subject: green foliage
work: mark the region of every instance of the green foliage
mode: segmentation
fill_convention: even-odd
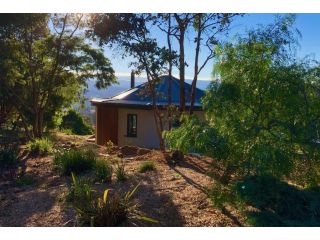
[[[15,148],[11,147],[1,147],[0,150],[0,166],[1,168],[6,167],[11,167],[17,164],[18,160],[18,156],[17,151],[19,151]]]
[[[71,131],[71,133],[79,135],[87,135],[92,134],[93,131],[92,126],[89,125],[80,113],[72,109],[70,109],[67,114],[62,117],[62,121],[60,127],[60,129],[64,129],[68,131]]]
[[[165,134],[168,146],[187,152],[193,151],[209,155],[221,161],[225,168],[232,168],[228,175],[242,176],[255,174],[260,175],[266,174],[278,177],[293,176],[293,172],[300,168],[307,169],[307,177],[304,177],[305,183],[315,185],[319,182],[319,164],[318,160],[320,155],[319,139],[320,133],[320,104],[319,91],[320,81],[318,64],[306,61],[298,62],[290,49],[294,49],[296,41],[292,25],[295,19],[290,15],[266,27],[250,31],[247,36],[238,37],[236,41],[219,46],[216,51],[216,63],[214,71],[220,78],[220,82],[212,82],[208,88],[203,99],[203,104],[206,114],[207,122],[202,122],[195,117],[182,117],[182,126]]]
[[[54,127],[56,114],[60,113],[62,109],[70,107],[80,97],[87,86],[86,81],[90,79],[95,79],[97,88],[105,88],[117,82],[109,60],[105,58],[102,49],[92,48],[85,38],[84,31],[78,31],[84,26],[83,18],[76,14],[10,14],[0,18],[0,48],[1,56],[0,60],[1,86],[5,95],[5,101],[18,112],[24,125],[33,130],[26,132],[29,138],[42,137],[43,130]]]
[[[33,185],[37,183],[37,180],[33,177],[29,175],[21,175],[23,176],[18,176],[16,180],[16,184],[19,186],[26,186]]]
[[[75,203],[77,204],[77,208],[81,208],[83,209],[87,203],[91,200],[92,196],[91,195],[93,191],[92,188],[92,181],[86,178],[77,178],[73,172],[71,173],[72,181],[71,186],[65,199],[69,202]]]
[[[225,140],[218,134],[218,132],[205,121],[200,120],[196,115],[189,116],[187,115],[182,115],[181,120],[181,124],[179,128],[175,128],[168,132],[164,132],[164,136],[167,143],[171,149],[176,149],[181,151],[186,154],[192,152],[202,153],[219,159],[225,158],[228,151],[228,147]]]
[[[135,224],[136,221],[146,221],[156,223],[158,222],[156,220],[143,216],[138,209],[138,205],[131,200],[138,188],[138,184],[133,190],[129,191],[122,196],[117,193],[110,195],[111,190],[109,189],[105,190],[102,197],[95,198],[93,192],[91,185],[87,181],[79,179],[79,181],[73,173],[72,175],[72,199],[72,204],[77,213],[78,219],[78,224],[82,226],[99,226],[108,227],[121,226],[129,224]]]
[[[148,171],[152,171],[156,170],[155,162],[153,161],[146,161],[142,162],[139,166],[138,172],[139,171],[141,173],[147,172]]]
[[[117,180],[117,181],[122,182],[120,181],[125,181],[127,178],[125,170],[125,166],[123,162],[118,162],[116,167],[115,172]]]
[[[111,182],[112,176],[112,172],[113,170],[111,164],[107,161],[103,159],[97,159],[95,163],[94,168],[95,180],[101,182]]]
[[[54,164],[58,170],[60,170],[62,174],[68,175],[72,172],[77,173],[82,173],[87,171],[92,170],[96,162],[96,156],[93,150],[88,149],[82,150],[75,150],[71,149],[73,150],[64,151],[61,153],[57,153],[54,159]]]
[[[29,150],[31,154],[38,155],[46,155],[51,153],[52,152],[53,144],[51,140],[47,138],[43,138],[39,139],[31,140],[27,145],[27,149]]]
[[[234,189],[240,199],[246,203],[258,209],[259,210],[254,212],[248,211],[246,213],[249,223],[254,226],[320,226],[320,194],[318,191],[310,190],[303,190],[276,179],[276,178],[269,176],[250,176],[239,182],[235,185]]]
[[[232,205],[239,204],[239,199],[237,199],[237,195],[234,193],[233,189],[228,188],[228,186],[224,185],[217,181],[218,182],[215,182],[213,186],[207,189],[206,190],[208,196],[216,208],[223,209],[225,203],[234,204]]]
[[[114,146],[113,142],[110,140],[108,140],[105,145],[106,149],[107,154],[108,153],[112,153],[111,152]]]
[[[215,67],[215,73],[220,74],[221,84],[212,83],[209,88],[203,101],[210,123],[228,143],[228,158],[244,173],[259,174],[268,174],[280,177],[289,175],[294,169],[295,163],[307,158],[313,167],[320,153],[318,144],[320,128],[319,115],[320,100],[317,91],[319,84],[318,67],[308,62],[297,62],[289,50],[295,43],[294,35],[291,28],[293,21],[292,17],[287,17],[264,29],[249,32],[248,37],[239,37],[237,42],[223,45],[217,51],[217,63]]]

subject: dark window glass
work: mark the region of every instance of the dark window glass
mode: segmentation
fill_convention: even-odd
[[[137,137],[137,114],[128,114],[127,117],[127,136],[130,137]]]

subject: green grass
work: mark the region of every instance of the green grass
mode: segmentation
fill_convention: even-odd
[[[95,181],[102,182],[111,182],[112,176],[112,172],[113,170],[111,164],[107,161],[103,159],[98,159],[95,164],[94,167],[94,169]]]
[[[54,159],[54,164],[57,169],[61,171],[61,173],[65,175],[69,175],[72,171],[73,172],[77,174],[85,172],[93,169],[95,165],[97,159],[95,154],[93,150],[78,150],[70,149],[72,150],[65,151],[56,155]]]
[[[139,167],[138,170],[141,174],[142,173],[149,171],[153,171],[156,170],[155,164],[154,161],[144,161],[146,162],[142,162]]]
[[[19,186],[26,186],[33,185],[37,183],[36,179],[33,179],[35,178],[29,175],[22,175],[24,176],[19,176],[16,180],[16,184]]]
[[[123,163],[118,163],[115,171],[116,177],[118,182],[125,181],[127,178],[125,170],[125,167]]]
[[[51,153],[53,148],[53,143],[47,138],[43,138],[41,139],[35,139],[31,141],[27,144],[27,148],[30,152],[31,154],[38,155],[46,155]]]
[[[90,201],[92,191],[92,182],[90,179],[81,177],[77,178],[75,174],[71,172],[72,180],[71,187],[70,187],[66,197],[67,202],[74,202],[76,201],[78,205],[82,205],[78,207],[84,208],[84,206],[81,206],[87,204],[88,201]]]

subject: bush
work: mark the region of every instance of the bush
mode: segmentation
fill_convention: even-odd
[[[90,170],[92,170],[94,166],[96,161],[96,157],[94,152],[91,150],[68,150],[57,154],[54,159],[54,164],[62,173],[63,174],[67,175],[71,173],[72,172],[77,173],[81,173]]]
[[[320,226],[320,193],[317,191],[306,189],[300,189],[279,180],[271,176],[250,176],[237,183],[234,188],[239,198],[247,204],[253,206],[259,210],[254,212],[248,211],[246,213],[249,223],[255,226]]]
[[[93,130],[91,125],[89,125],[80,113],[72,109],[68,111],[67,115],[63,116],[61,126],[60,124],[60,129],[69,133],[70,134],[71,133],[79,135],[88,135],[93,133]]]
[[[17,149],[16,149],[12,147],[7,147],[5,148],[0,148],[0,167],[9,167],[13,166],[18,162]]]
[[[16,180],[16,184],[19,186],[25,186],[32,185],[36,184],[37,181],[32,176],[28,175],[22,175],[24,176],[19,176]]]
[[[149,171],[154,171],[156,169],[154,161],[146,161],[142,163],[141,163],[138,170],[141,174],[142,173]]]
[[[136,204],[132,202],[132,198],[140,185],[136,186],[133,190],[128,192],[121,197],[117,192],[111,196],[110,195],[111,190],[109,189],[105,190],[102,198],[94,198],[93,191],[91,185],[87,182],[83,180],[79,180],[72,174],[73,183],[72,188],[73,188],[72,195],[72,204],[76,211],[77,215],[78,222],[77,224],[81,226],[96,226],[111,227],[125,225],[138,221],[142,220],[156,223],[157,221],[147,217],[141,215]]]
[[[83,209],[85,204],[91,199],[92,187],[92,181],[86,178],[77,178],[74,173],[71,173],[72,179],[72,181],[71,186],[67,195],[66,200],[69,202],[75,202],[80,206],[77,206]]]
[[[219,135],[215,128],[211,127],[207,122],[200,119],[195,115],[190,116],[185,114],[181,116],[181,123],[180,127],[164,132],[164,136],[166,143],[170,149],[179,150],[186,154],[192,152],[197,153],[201,153],[215,158],[218,160],[223,159],[227,156],[228,152],[228,148],[226,140]]]
[[[37,139],[30,141],[27,145],[27,150],[28,148],[31,154],[40,155],[46,155],[52,152],[53,144],[48,138],[43,138],[41,139]]]
[[[102,159],[98,159],[95,164],[94,168],[95,180],[101,182],[111,182],[112,176],[112,166],[106,161]]]
[[[121,163],[117,163],[117,167],[115,171],[116,176],[117,180],[117,181],[121,182],[119,181],[124,181],[128,178],[126,176],[124,163],[123,162]]]
[[[105,143],[106,151],[107,153],[111,153],[114,146],[113,142],[110,140],[109,140]]]

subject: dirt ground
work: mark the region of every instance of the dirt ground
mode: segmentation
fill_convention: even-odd
[[[212,159],[189,156],[175,166],[169,166],[162,152],[154,150],[141,156],[122,157],[128,177],[127,181],[118,183],[114,177],[112,183],[106,184],[96,184],[95,188],[102,191],[107,188],[122,192],[132,189],[136,184],[140,183],[139,189],[135,195],[135,199],[139,202],[141,211],[147,216],[158,220],[159,224],[151,224],[154,226],[242,226],[244,221],[238,213],[230,210],[222,211],[213,207],[203,189],[213,183],[211,178],[206,175]],[[22,151],[21,166],[15,171],[22,171],[25,175],[32,176],[34,184],[26,186],[20,186],[10,178],[10,172],[2,173],[0,180],[0,226],[74,226],[75,213],[65,202],[65,195],[70,184],[70,177],[62,177],[52,168],[53,156],[32,158]],[[156,170],[140,174],[137,170],[142,161],[153,160],[156,164]],[[63,142],[67,142],[75,147],[81,146],[85,140],[80,138],[74,139],[64,136],[59,138]],[[102,147],[97,147],[98,153],[106,155],[106,149]],[[151,225],[147,222],[144,226]]]

